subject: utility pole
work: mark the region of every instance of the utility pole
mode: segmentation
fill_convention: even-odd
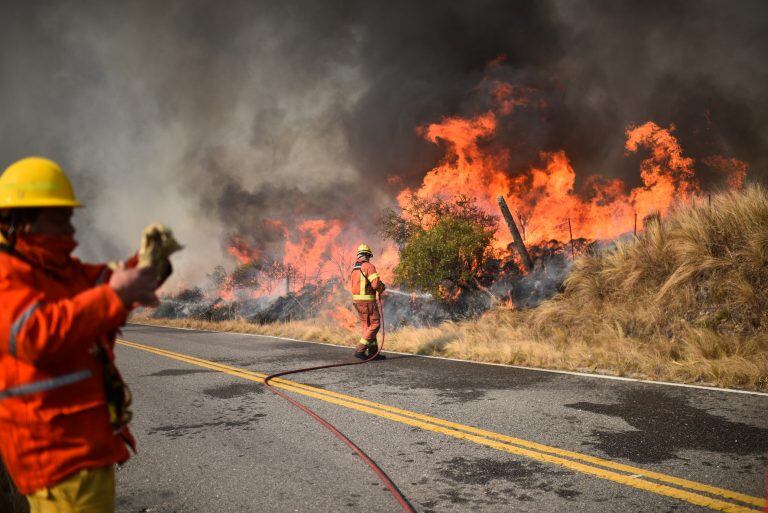
[[[521,258],[521,261],[526,271],[531,272],[533,268],[533,263],[524,243],[513,217],[503,196],[499,196],[497,200],[502,214],[512,235],[515,246]]]
[[[571,250],[572,256],[572,260],[575,260],[575,254],[573,236],[570,217],[569,219],[568,217],[568,224],[570,239]]]

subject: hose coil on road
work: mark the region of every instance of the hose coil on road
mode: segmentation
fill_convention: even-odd
[[[318,370],[364,364],[374,360],[382,350],[385,340],[385,323],[381,297],[377,294],[377,306],[380,315],[382,331],[382,341],[375,354],[365,360],[352,362],[346,362],[316,366],[274,373],[264,378],[264,383],[270,391],[284,399],[308,415],[328,430],[343,442],[351,449],[367,464],[389,491],[405,512],[410,513],[416,512],[396,485],[374,460],[367,455],[364,451],[334,426],[311,409],[270,384],[270,380],[284,376]]]

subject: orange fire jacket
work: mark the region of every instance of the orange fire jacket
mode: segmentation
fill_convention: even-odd
[[[94,353],[94,345],[100,344],[110,360],[114,361],[114,343],[117,330],[126,321],[127,312],[118,296],[106,283],[111,273],[106,265],[86,265],[73,257],[65,269],[47,268],[45,260],[33,251],[21,253],[27,261],[0,250],[0,397],[0,454],[19,491],[24,494],[55,484],[78,470],[99,467],[127,460],[129,455],[124,443],[135,443],[127,428],[114,432],[110,423],[103,378],[103,366]]]
[[[350,287],[353,297],[353,301],[376,301],[375,292],[384,290],[384,285],[379,276],[374,265],[372,263],[362,260],[358,260],[352,270],[350,280]],[[362,276],[364,274],[367,279]]]

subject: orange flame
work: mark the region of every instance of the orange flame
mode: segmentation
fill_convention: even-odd
[[[346,306],[338,306],[330,310],[329,313],[330,317],[341,327],[352,331],[358,326],[359,321],[350,309]]]
[[[259,259],[259,252],[255,249],[250,248],[244,240],[240,237],[235,235],[230,238],[230,245],[227,249],[230,254],[237,260],[240,265],[245,265]]]
[[[335,242],[342,230],[342,222],[338,220],[329,220],[315,219],[302,222],[297,228],[293,238],[289,238],[285,241],[283,262],[298,270],[305,279],[314,277],[321,278],[326,277],[333,272],[333,265],[330,259],[335,246]]]
[[[489,206],[493,203],[495,195],[506,194],[510,188],[510,179],[498,170],[503,168],[507,158],[504,152],[498,155],[490,154],[480,149],[479,143],[483,138],[491,136],[496,128],[496,115],[492,112],[488,112],[470,120],[456,117],[444,119],[442,123],[431,124],[421,133],[427,140],[437,144],[441,142],[446,145],[446,156],[438,166],[428,172],[424,178],[421,186],[415,193],[421,198],[448,197],[463,194],[476,199],[480,205]],[[398,196],[398,202],[403,205],[413,191],[405,188]]]
[[[538,162],[519,172],[510,172],[511,149],[493,143],[499,125],[517,108],[545,108],[544,100],[534,98],[536,90],[496,80],[484,80],[482,85],[494,103],[494,107],[473,117],[447,117],[438,122],[417,128],[417,133],[426,140],[444,149],[444,156],[437,165],[426,173],[419,187],[412,189],[404,188],[401,177],[389,176],[386,185],[401,189],[395,198],[400,206],[406,206],[412,196],[427,199],[437,198],[450,199],[460,195],[468,196],[489,213],[498,214],[496,197],[504,196],[521,225],[527,243],[537,244],[550,240],[568,241],[570,237],[594,240],[612,238],[632,230],[637,220],[655,212],[666,215],[675,202],[689,201],[701,193],[692,158],[686,156],[674,134],[675,125],[664,128],[651,121],[626,128],[626,153],[648,152],[640,164],[639,175],[641,185],[630,190],[623,181],[592,175],[581,181],[583,185],[576,189],[576,173],[565,151],[541,152]],[[352,220],[330,219],[307,219],[292,226],[289,220],[265,220],[274,232],[283,234],[282,254],[277,258],[296,290],[306,283],[337,277],[345,282],[354,259],[354,247],[365,239],[363,234],[375,231],[373,226],[359,227]],[[702,162],[718,171],[731,187],[742,187],[748,168],[747,164],[735,158],[712,156]],[[376,265],[385,282],[391,281],[394,269],[398,262],[398,250],[393,244],[379,242]],[[233,237],[228,251],[241,266],[258,260],[262,257],[259,251],[249,248],[242,238]],[[502,225],[496,235],[496,249],[503,250],[510,238],[506,228]],[[255,293],[260,294],[273,291],[271,286]],[[233,297],[230,282],[226,297]]]
[[[747,163],[736,158],[729,158],[719,155],[715,155],[704,158],[703,162],[707,165],[713,168],[723,175],[728,185],[734,189],[741,189],[743,188],[749,166]]]
[[[629,191],[621,179],[607,180],[597,175],[586,178],[583,190],[575,191],[576,173],[564,151],[541,153],[542,166],[531,166],[528,170],[514,176],[508,174],[509,150],[485,144],[494,137],[500,117],[527,103],[522,94],[530,91],[494,81],[491,88],[491,95],[499,106],[495,111],[488,111],[473,118],[449,117],[419,130],[426,140],[444,147],[446,154],[439,164],[427,173],[418,189],[402,191],[397,198],[400,205],[405,207],[411,194],[424,199],[439,197],[444,199],[467,194],[489,213],[497,213],[496,196],[505,196],[512,210],[522,222],[527,242],[536,243],[551,239],[568,240],[572,231],[574,238],[600,239],[613,238],[634,228],[635,220],[655,212],[665,215],[676,201],[687,201],[701,192],[694,172],[694,159],[684,156],[682,148],[673,134],[675,127],[663,128],[652,122],[627,128],[625,148],[629,154],[647,149],[651,154],[640,163],[640,175],[642,185]],[[711,161],[725,172],[731,185],[740,185],[747,170],[740,161],[720,159]],[[500,250],[510,238],[505,228],[500,227],[497,236],[497,246]]]

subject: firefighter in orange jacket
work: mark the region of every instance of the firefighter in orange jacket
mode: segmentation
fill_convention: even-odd
[[[14,163],[0,177],[0,357],[0,455],[18,490],[27,496],[32,512],[112,512],[115,506],[114,464],[126,461],[134,441],[128,429],[130,396],[114,364],[115,335],[133,306],[156,304],[157,277],[153,268],[127,268],[85,264],[70,255],[77,245],[71,220],[73,209],[82,206],[76,199],[66,175],[55,162],[33,156]]]
[[[376,300],[376,293],[383,293],[386,287],[379,276],[374,265],[369,260],[374,256],[369,246],[361,243],[357,251],[357,259],[351,273],[350,286],[353,297],[353,305],[359,316],[362,326],[362,335],[356,347],[354,356],[364,360],[378,353],[377,334],[380,328],[381,317]],[[380,354],[376,359],[382,359],[386,357]]]

